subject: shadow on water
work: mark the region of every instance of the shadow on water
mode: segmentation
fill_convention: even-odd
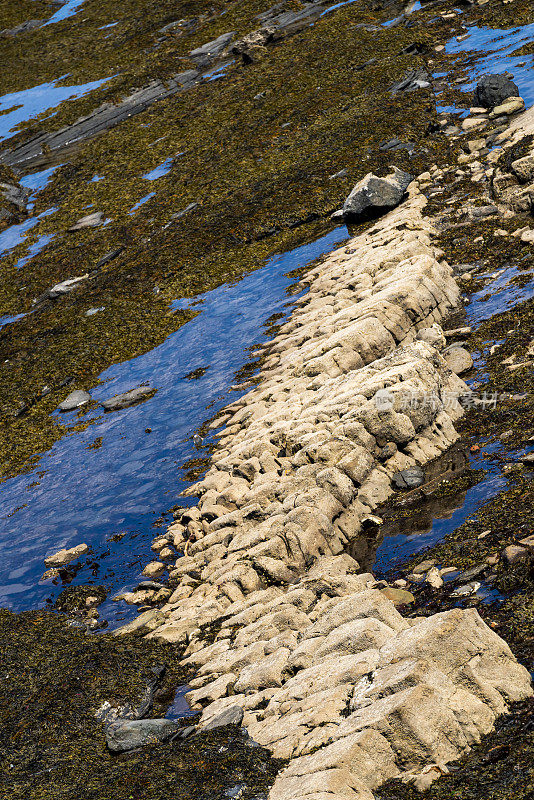
[[[289,315],[293,302],[287,291],[295,279],[286,274],[318,258],[348,237],[344,226],[290,252],[272,257],[265,266],[234,284],[224,285],[194,300],[197,316],[149,353],[109,368],[100,377],[102,382],[91,394],[98,401],[146,382],[158,392],[141,405],[106,414],[92,409],[80,419],[91,423],[87,429],[64,437],[43,457],[33,472],[13,478],[0,485],[0,565],[0,604],[18,610],[40,606],[56,587],[39,583],[45,555],[85,541],[93,551],[73,583],[86,583],[93,579],[116,590],[130,588],[151,556],[149,546],[155,533],[150,529],[163,512],[176,504],[178,496],[187,484],[179,468],[189,459],[206,456],[206,450],[193,442],[194,434],[204,421],[238,395],[228,393],[235,374],[248,359],[245,351],[253,343],[267,340],[261,326],[273,315]],[[118,612],[117,603],[100,607],[111,623]],[[74,412],[57,416],[61,422],[79,422]],[[196,380],[186,379],[196,370],[200,376]]]

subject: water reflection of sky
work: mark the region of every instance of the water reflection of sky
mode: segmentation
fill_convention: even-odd
[[[266,338],[261,325],[273,314],[290,312],[286,290],[292,281],[285,274],[329,251],[348,235],[346,228],[340,227],[314,242],[286,254],[275,256],[262,268],[231,285],[224,285],[202,296],[198,309],[201,313],[149,353],[109,368],[100,376],[104,383],[92,391],[94,399],[103,399],[146,382],[158,390],[154,397],[138,406],[105,415],[93,410],[83,418],[96,420],[87,430],[64,437],[41,459],[36,470],[0,484],[0,603],[19,609],[38,606],[50,592],[50,585],[38,585],[45,556],[65,546],[87,541],[98,556],[109,549],[94,580],[112,581],[115,589],[130,586],[150,557],[149,543],[155,534],[151,526],[163,511],[173,506],[186,483],[180,476],[180,467],[187,459],[204,455],[194,447],[191,437],[202,422],[230,401],[228,391],[236,372],[246,360],[245,348]],[[201,367],[209,367],[198,380],[185,380],[184,376]],[[129,534],[118,543],[110,544],[105,541],[117,532]],[[89,582],[92,573],[82,570],[77,582]],[[102,447],[87,449],[98,436],[103,438]],[[63,414],[60,422],[74,421],[74,414]],[[107,614],[117,613],[116,604],[110,604]],[[84,318],[83,324],[91,325],[94,317]]]
[[[0,97],[0,121],[0,141],[9,138],[20,124],[36,117],[48,110],[56,107],[64,101],[80,97],[97,88],[111,78],[106,78],[79,85],[69,86],[57,85],[67,76],[64,75],[56,80],[38,85],[25,90],[9,93]]]
[[[534,103],[534,55],[511,56],[514,52],[525,45],[534,42],[534,23],[527,25],[507,30],[473,26],[468,28],[468,37],[459,43],[455,38],[449,41],[446,46],[446,52],[451,54],[469,51],[477,51],[481,56],[470,69],[470,82],[462,86],[463,90],[471,91],[475,88],[477,81],[483,74],[511,72],[527,107]]]
[[[68,2],[64,3],[44,25],[48,25],[56,23],[74,15],[78,11],[85,1],[86,0],[68,0]]]

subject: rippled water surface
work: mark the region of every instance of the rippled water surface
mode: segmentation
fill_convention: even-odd
[[[62,438],[42,460],[31,474],[18,476],[0,485],[1,534],[0,539],[0,603],[19,610],[41,604],[51,591],[50,584],[39,584],[44,556],[85,541],[99,558],[99,564],[81,571],[76,582],[87,582],[91,577],[112,584],[116,589],[132,585],[151,555],[149,545],[155,533],[152,526],[158,516],[176,503],[178,495],[186,485],[179,467],[189,458],[203,456],[191,439],[199,426],[232,398],[228,391],[237,370],[248,360],[244,349],[263,339],[262,326],[272,314],[289,314],[292,303],[286,292],[293,280],[285,274],[327,252],[348,236],[346,228],[341,226],[316,241],[270,259],[266,265],[235,284],[225,285],[194,300],[194,308],[200,313],[154,350],[133,360],[112,366],[100,376],[103,382],[91,394],[98,401],[144,383],[157,389],[155,396],[140,405],[114,413],[88,412],[82,419],[94,421],[85,431]],[[193,381],[184,377],[198,368],[207,368],[203,376]],[[108,619],[117,609],[117,603],[103,610]],[[74,421],[75,412],[61,415],[61,422]],[[115,534],[126,534],[120,542],[108,541]]]

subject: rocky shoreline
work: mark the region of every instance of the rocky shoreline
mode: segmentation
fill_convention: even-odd
[[[462,119],[451,109],[434,114],[437,75],[426,70],[442,50],[419,23],[411,34],[411,7],[400,4],[400,18],[382,23],[365,8],[357,25],[366,44],[339,84],[348,85],[377,61],[370,49],[391,22],[391,48],[425,65],[405,74],[387,51],[384,96],[413,98],[413,130],[397,119],[379,148],[380,168],[351,139],[327,117],[342,163],[358,163],[358,173],[335,172],[327,152],[320,167],[298,169],[312,176],[300,200],[293,195],[297,169],[288,168],[290,194],[280,181],[273,208],[286,193],[290,215],[259,206],[260,229],[216,190],[213,217],[205,211],[206,196],[172,185],[172,209],[196,210],[178,261],[195,260],[186,292],[243,272],[227,241],[221,247],[226,273],[209,272],[217,260],[207,243],[205,263],[196,254],[221,226],[220,208],[228,232],[234,219],[246,244],[311,219],[328,219],[339,200],[337,189],[314,203],[315,186],[351,182],[369,168],[388,179],[367,174],[333,218],[362,224],[342,246],[300,273],[295,308],[270,341],[253,352],[261,365],[246,394],[218,413],[210,428],[217,438],[206,475],[189,490],[166,533],[159,532],[137,588],[117,596],[142,613],[109,636],[86,635],[107,625],[104,586],[71,586],[50,606],[55,612],[0,613],[4,673],[11,689],[0,701],[5,741],[3,786],[14,798],[46,798],[95,797],[267,800],[411,800],[422,790],[433,800],[528,800],[532,791],[534,627],[532,448],[532,300],[505,310],[501,304],[479,327],[466,325],[461,305],[471,296],[490,297],[492,284],[514,259],[521,265],[513,281],[524,287],[534,239],[534,121],[511,78],[501,76],[476,92],[473,109]],[[33,139],[21,132],[0,160],[27,158],[42,166],[73,156],[49,196],[67,198],[71,177],[80,197],[65,212],[64,230],[82,237],[47,273],[47,249],[37,279],[38,313],[30,316],[34,328],[70,325],[63,293],[76,316],[103,311],[121,268],[131,280],[132,242],[143,241],[138,284],[159,292],[169,274],[143,266],[148,254],[183,246],[171,225],[184,211],[157,220],[155,242],[149,214],[118,242],[105,226],[102,210],[84,217],[83,185],[101,172],[108,134],[90,143],[98,168],[67,146],[120,123],[109,157],[131,115],[154,122],[160,113],[163,136],[180,128],[166,102],[187,87],[192,119],[213,71],[239,61],[238,74],[258,108],[272,89],[254,83],[276,56],[292,66],[299,41],[273,49],[286,35],[311,28],[331,7],[311,2],[303,9],[277,7],[260,16],[256,31],[235,7],[241,39],[225,33],[188,53],[196,67],[189,86],[173,81],[178,66],[116,105],[108,104],[74,123],[74,109]],[[502,443],[499,467],[507,482],[450,534],[379,577],[369,571],[388,511],[400,531],[411,530],[410,503],[478,481],[465,462],[495,439]],[[50,382],[39,366],[34,382],[50,407],[37,394],[20,409],[22,432],[56,407],[67,413],[90,406],[90,391],[108,356],[90,373],[82,357],[84,381]],[[67,547],[45,560],[54,586],[99,565],[90,546]],[[294,128],[285,120],[273,141],[282,151],[315,127],[305,115]],[[143,386],[101,403],[105,410],[121,409],[152,396],[156,390]],[[187,52],[187,19],[159,30],[154,50],[181,36]],[[10,174],[4,168],[6,220],[22,220]],[[462,41],[461,15],[438,6],[439,35],[450,23]],[[72,278],[73,252],[85,265],[84,242],[96,269],[80,268],[83,279]],[[237,185],[258,179],[239,154]],[[394,150],[402,167],[420,173],[414,181],[388,161]],[[482,583],[498,597],[485,605],[476,594]],[[128,358],[137,325],[124,325]],[[372,118],[373,101],[363,80],[366,113]],[[146,311],[151,347],[160,341]],[[489,392],[498,392],[491,417],[486,412]],[[14,26],[2,33],[10,39],[27,32]],[[491,2],[491,14],[507,16],[507,8]],[[115,193],[133,202],[116,176]],[[33,278],[23,277],[21,291],[33,291]],[[79,223],[98,216],[94,231]],[[38,451],[23,434],[24,452]],[[255,110],[243,116],[247,135]],[[377,222],[365,222],[400,202]],[[161,99],[145,118],[145,104]],[[455,446],[462,449],[457,473]],[[480,25],[485,9],[474,9]]]
[[[238,723],[276,756],[291,762],[279,775],[269,795],[272,800],[370,798],[381,784],[393,777],[425,788],[487,733],[509,704],[532,696],[529,672],[515,660],[506,643],[486,626],[474,609],[456,609],[427,617],[403,618],[387,595],[403,603],[345,552],[369,523],[380,522],[372,513],[391,496],[394,481],[445,451],[458,437],[453,424],[464,413],[459,400],[471,391],[457,375],[473,366],[468,353],[457,345],[448,346],[440,325],[458,306],[459,292],[451,269],[434,243],[437,230],[424,213],[427,201],[418,187],[428,185],[430,174],[409,185],[409,200],[311,269],[302,283],[308,290],[274,340],[264,350],[259,383],[213,422],[220,440],[206,476],[186,493],[201,497],[198,506],[188,507],[153,548],[169,558],[175,547],[185,551],[168,573],[173,592],[159,609],[149,610],[114,634],[134,633],[186,647],[184,664],[199,670],[187,699],[202,712],[199,728]],[[532,152],[511,160],[521,142],[529,146],[532,114],[519,115],[509,127],[501,122],[522,107],[519,102],[492,115],[475,108],[463,129],[483,129],[497,116],[502,128],[489,134],[499,143],[484,167],[486,139],[471,147],[473,181],[490,177],[499,206],[494,210],[508,218],[531,208]],[[149,563],[144,574],[159,578],[168,566],[164,560]],[[515,233],[528,244],[528,225]],[[206,640],[207,624],[218,632]],[[529,539],[522,546],[528,559]]]

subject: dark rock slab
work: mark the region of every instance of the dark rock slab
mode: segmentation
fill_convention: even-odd
[[[154,103],[192,87],[201,80],[201,74],[196,70],[188,70],[178,74],[165,83],[157,80],[153,81],[147,86],[137,90],[117,104],[105,103],[87,116],[79,119],[72,124],[52,133],[40,133],[21,144],[0,154],[0,163],[26,170],[61,161],[65,154],[73,150],[78,145],[114,127],[130,117],[142,112]]]
[[[422,88],[429,88],[431,84],[430,81],[430,76],[428,72],[422,69],[409,71],[402,80],[393,84],[390,88],[391,93],[394,94],[401,92],[409,93]]]
[[[19,34],[28,32],[35,29],[40,27],[44,24],[45,20],[37,20],[33,19],[20,24],[11,29],[5,29],[0,32],[0,36],[13,37]]]
[[[177,723],[167,719],[146,719],[142,720],[133,720],[119,721],[108,726],[106,730],[106,742],[109,750],[116,753],[127,751],[153,743],[162,742],[168,739],[178,731],[180,727]]]
[[[399,490],[404,490],[416,488],[422,485],[425,479],[424,472],[421,467],[415,466],[401,471],[394,474],[392,480],[394,487]]]
[[[244,714],[243,708],[237,705],[228,708],[215,717],[210,720],[207,724],[203,726],[203,730],[211,730],[231,724],[240,725],[242,721]]]
[[[517,97],[520,95],[518,87],[511,79],[504,75],[493,74],[489,74],[483,76],[476,86],[474,93],[474,103],[476,107],[490,108],[491,109],[502,104],[508,97]]]
[[[74,390],[58,405],[58,410],[62,412],[68,412],[77,409],[91,400],[90,394],[82,390]]]

